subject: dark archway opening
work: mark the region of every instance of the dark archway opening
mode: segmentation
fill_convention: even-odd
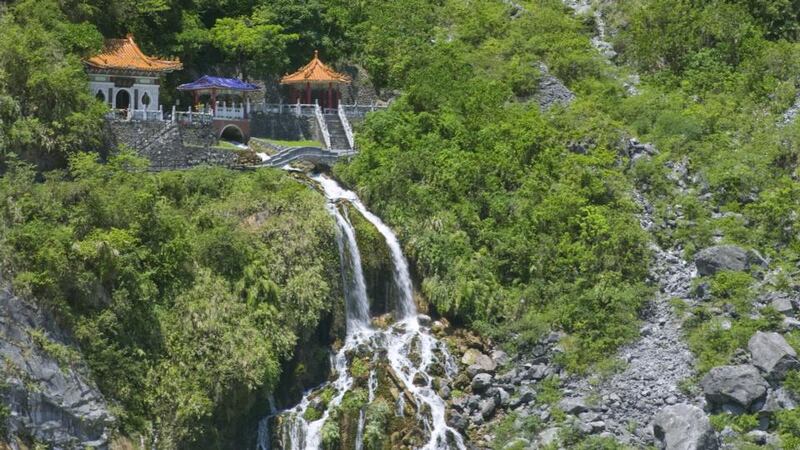
[[[130,105],[130,94],[125,90],[119,90],[116,95],[116,103],[115,105],[116,109],[128,109]]]
[[[105,96],[101,90],[98,90],[96,94],[96,99],[102,102],[105,102]]]
[[[234,125],[228,125],[221,131],[220,139],[223,140],[238,143],[246,143],[245,137],[243,133],[240,128]]]

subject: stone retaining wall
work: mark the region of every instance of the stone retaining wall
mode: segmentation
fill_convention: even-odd
[[[251,122],[250,129],[252,137],[294,141],[301,140],[317,140],[322,142],[322,135],[315,117],[299,117],[289,113],[266,113],[258,112],[251,115]]]
[[[232,151],[212,147],[217,141],[214,129],[210,123],[204,124],[184,124],[167,122],[119,121],[109,121],[108,126],[110,137],[113,147],[118,148],[128,147],[141,156],[150,159],[152,170],[160,170],[181,169],[201,165],[216,165],[231,166],[238,160],[238,154]]]

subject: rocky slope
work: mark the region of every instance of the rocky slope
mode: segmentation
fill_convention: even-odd
[[[48,314],[30,303],[16,296],[6,287],[0,287],[0,356],[3,360],[1,369],[5,381],[1,389],[7,443],[14,449],[20,444],[45,443],[56,448],[106,448],[115,419],[102,395],[87,375],[87,370],[67,337]]]

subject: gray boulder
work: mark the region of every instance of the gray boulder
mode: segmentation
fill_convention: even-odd
[[[481,414],[484,419],[488,419],[493,415],[497,405],[495,398],[488,398],[481,401],[479,407]]]
[[[495,350],[491,352],[491,358],[497,366],[504,366],[510,363],[511,360],[507,353],[501,350]]]
[[[787,316],[794,316],[794,308],[790,297],[783,295],[779,295],[774,297],[771,301],[769,305],[778,312]]]
[[[558,404],[558,408],[568,414],[577,415],[584,412],[588,411],[589,409],[585,402],[585,400],[581,398],[566,398],[561,400]]]
[[[538,443],[542,446],[549,446],[557,444],[559,441],[559,434],[561,429],[557,427],[550,427],[541,432],[538,436]]]
[[[493,360],[488,356],[474,349],[468,349],[462,357],[462,363],[468,366],[476,366],[474,370],[482,372],[494,373],[497,366]]]
[[[745,271],[749,269],[748,254],[745,250],[737,246],[725,245],[720,245],[707,248],[702,250],[696,254],[694,259],[699,275],[704,276],[712,275],[720,271]]]
[[[691,405],[683,404],[678,404],[665,407],[656,415],[653,424],[653,432],[658,448],[669,450],[714,450],[718,449],[718,443],[713,429],[708,418],[701,409]]]
[[[758,414],[765,415],[769,415],[784,410],[791,410],[797,408],[797,403],[790,393],[784,388],[782,387],[771,391],[767,394],[767,398],[764,406]]]
[[[481,373],[476,375],[472,380],[471,385],[473,392],[482,392],[486,390],[490,387],[492,380],[492,376],[487,373]]]
[[[712,368],[699,384],[707,400],[712,409],[738,413],[746,411],[757,411],[763,404],[769,385],[759,372],[757,368],[751,365],[739,365],[735,366],[723,366]]]
[[[553,107],[558,105],[563,106],[570,104],[575,99],[575,95],[556,77],[550,73],[546,65],[539,63],[538,66],[541,72],[537,88],[537,92],[533,96],[533,100],[537,102],[542,110],[546,111]]]
[[[782,380],[785,376],[787,371],[794,369],[800,368],[800,361],[798,361],[796,352],[786,341],[781,334],[773,332],[758,332],[748,341],[748,348],[751,354],[752,362],[754,365],[765,372],[767,378],[773,380]]]

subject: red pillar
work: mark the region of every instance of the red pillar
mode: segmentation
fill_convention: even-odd
[[[332,83],[329,83],[328,92],[327,104],[327,108],[331,109],[334,108],[333,103],[333,92]]]
[[[307,82],[306,87],[306,104],[311,104],[311,87],[310,82]]]
[[[215,116],[216,110],[216,89],[212,89],[211,97],[212,109],[212,114],[214,114]]]
[[[199,103],[199,96],[197,91],[193,91],[194,99],[193,108],[196,108]]]

